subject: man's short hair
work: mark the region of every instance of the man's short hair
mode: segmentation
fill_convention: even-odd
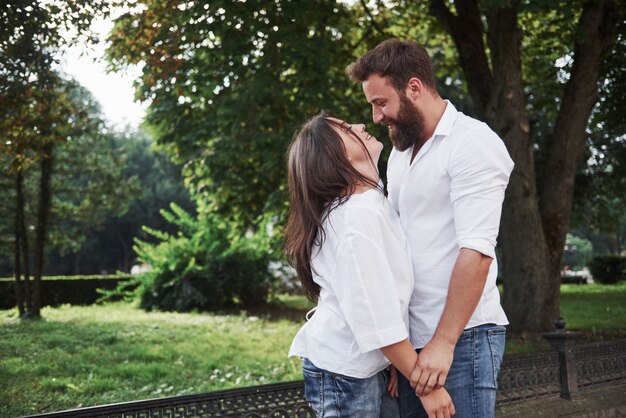
[[[361,57],[346,69],[347,74],[353,81],[365,82],[373,73],[388,78],[395,89],[400,92],[405,88],[410,78],[416,77],[434,93],[437,91],[435,81],[433,66],[429,56],[425,48],[414,41],[404,41],[396,39],[387,39]]]

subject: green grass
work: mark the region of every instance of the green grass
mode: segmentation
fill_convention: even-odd
[[[603,285],[599,284],[585,285],[566,284],[561,286],[560,303],[561,316],[566,320],[566,330],[581,332],[583,336],[576,342],[581,343],[619,338],[626,338],[626,281],[612,285]],[[550,349],[549,343],[539,335],[529,335],[515,336],[507,335],[506,353],[524,352]]]
[[[596,335],[626,335],[626,281],[612,285],[603,285],[599,284],[589,285],[561,285],[561,313],[567,322],[566,329],[582,331]]]
[[[304,314],[312,305],[302,296],[280,296],[268,308],[255,311],[218,314],[145,312],[123,302],[89,307],[69,306],[43,309],[41,321],[19,321],[14,310],[0,311],[0,417],[11,417],[102,404],[204,392],[229,388],[301,379],[299,360],[286,358],[293,337],[303,322]],[[593,285],[587,286],[563,285],[561,297],[562,314],[568,322],[567,330],[582,330],[589,340],[625,337],[626,333],[626,283],[611,286]],[[549,348],[541,338],[515,337],[507,340],[507,353]]]
[[[277,308],[278,315],[261,317],[241,314],[219,315],[209,314],[147,313],[122,302],[100,306],[46,308],[42,311],[43,321],[19,321],[14,311],[0,311],[0,417],[9,417],[117,402],[211,391],[226,388],[300,379],[299,359],[287,359],[287,350],[301,323],[288,316],[294,313],[282,304]]]

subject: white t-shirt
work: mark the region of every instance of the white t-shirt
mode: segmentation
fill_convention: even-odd
[[[316,310],[313,316],[300,330],[295,337],[288,356],[306,357],[318,367],[336,373],[359,378],[369,378],[390,364],[379,349],[408,338],[408,306],[413,285],[413,279],[409,251],[396,214],[380,191],[372,189],[360,194],[352,195],[346,202],[330,212],[324,224],[325,239],[321,247],[314,247],[312,260],[313,278],[321,289]]]
[[[485,124],[459,112],[448,101],[446,109],[431,138],[422,147],[411,164],[412,147],[400,153],[394,147],[388,162],[388,182],[389,200],[399,215],[400,221],[410,247],[415,280],[410,309],[410,335],[413,346],[420,349],[432,338],[445,306],[449,283],[454,264],[461,248],[469,248],[493,258],[483,293],[477,307],[468,323],[467,328],[489,323],[504,325],[509,323],[500,304],[500,297],[496,286],[497,266],[494,250],[499,227],[502,204],[509,177],[514,165],[501,139]]]

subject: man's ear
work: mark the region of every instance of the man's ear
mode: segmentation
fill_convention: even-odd
[[[415,100],[422,94],[423,86],[422,81],[415,77],[413,77],[408,80],[407,85],[405,91],[407,98]]]

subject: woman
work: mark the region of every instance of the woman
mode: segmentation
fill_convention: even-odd
[[[381,188],[377,165],[383,145],[365,131],[364,125],[350,125],[323,112],[307,122],[295,136],[288,153],[288,178],[291,206],[286,232],[286,254],[296,269],[306,295],[317,304],[314,315],[295,336],[289,355],[302,357],[305,383],[305,396],[318,417],[377,417],[389,415],[385,407],[380,408],[385,392],[385,369],[390,362],[409,379],[418,357],[408,339],[408,305],[413,285],[410,258],[397,216],[388,204]],[[430,417],[448,417],[454,414],[454,407],[445,389],[440,389],[421,399]],[[388,388],[395,393],[393,380]]]

